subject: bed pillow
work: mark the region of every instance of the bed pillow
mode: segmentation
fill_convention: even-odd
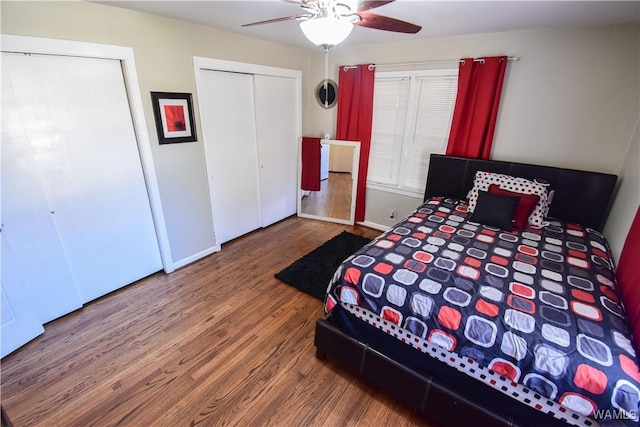
[[[474,210],[469,219],[470,221],[503,229],[509,231],[513,230],[513,221],[515,210],[521,197],[515,197],[495,194],[484,191],[480,191],[477,198],[477,202]]]
[[[534,194],[539,196],[539,200],[528,219],[529,225],[536,227],[542,227],[544,225],[544,220],[549,208],[548,193],[546,184],[539,183],[523,178],[515,177],[507,175],[482,171],[477,171],[475,177],[473,187],[469,193],[469,210],[473,212],[476,205],[479,191],[487,191],[491,184],[496,184],[502,189],[522,194]]]
[[[519,199],[513,218],[513,224],[515,228],[522,230],[528,226],[528,219],[538,202],[540,198],[538,195],[532,194],[523,194],[501,189],[497,184],[491,184],[488,189],[489,193],[501,195],[505,196],[518,197]]]
[[[555,193],[555,188],[554,184],[550,183],[550,182],[543,179],[536,178],[534,181],[535,183],[543,185],[546,189],[547,193],[547,198],[548,198],[546,210],[544,214],[545,219],[548,215],[548,212],[553,200]]]

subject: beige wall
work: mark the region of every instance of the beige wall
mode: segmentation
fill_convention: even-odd
[[[337,81],[336,70],[339,65],[365,63],[401,63],[496,55],[518,56],[521,60],[509,63],[504,86],[500,115],[495,135],[492,158],[496,159],[591,170],[624,175],[633,172],[633,167],[621,169],[630,141],[638,142],[638,134],[633,132],[640,109],[640,26],[613,26],[578,29],[548,29],[439,38],[390,44],[351,47],[347,44],[337,46],[330,51],[331,78]],[[421,199],[400,197],[369,189],[365,221],[390,226],[389,211],[406,212],[409,206],[418,204]],[[312,135],[335,132],[335,109],[324,111],[316,105],[311,105],[310,123],[307,128]],[[623,227],[606,227],[612,247],[619,248],[626,232]],[[315,82],[323,79],[322,54],[314,54],[310,81]],[[631,209],[618,203],[611,217],[627,216],[616,213],[617,209]],[[635,182],[635,194],[640,190],[640,183]]]
[[[300,70],[308,76],[310,65],[310,52],[304,50],[232,34],[202,26],[114,7],[82,2],[15,2],[1,1],[1,33],[90,42],[133,47],[136,66],[159,186],[173,260],[177,262],[209,249],[215,244],[213,231],[202,140],[202,132],[197,109],[197,97],[192,57],[197,56]],[[193,94],[199,142],[158,146],[149,91],[188,92]],[[303,99],[303,122],[309,122],[306,112],[307,99]],[[303,77],[303,93],[311,93]]]

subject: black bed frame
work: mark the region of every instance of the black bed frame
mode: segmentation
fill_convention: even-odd
[[[321,360],[329,356],[357,372],[378,387],[385,390],[431,420],[445,426],[543,426],[566,425],[565,423],[533,409],[435,360],[423,360],[417,351],[363,322],[359,325],[343,320],[349,316],[338,304],[331,315],[317,320],[315,335],[316,356]],[[567,221],[575,222],[602,231],[608,214],[617,177],[610,174],[509,162],[431,155],[424,199],[440,196],[464,199],[471,188],[476,171],[489,171],[532,179],[543,179],[549,182],[556,191],[548,216]]]
[[[468,191],[472,188],[476,171],[487,171],[530,179],[541,179],[548,182],[555,193],[548,216],[558,219],[577,223],[602,232],[609,211],[613,192],[617,179],[616,175],[570,169],[491,160],[471,159],[432,154],[430,160],[424,199],[436,196],[452,197],[458,199],[465,199]]]

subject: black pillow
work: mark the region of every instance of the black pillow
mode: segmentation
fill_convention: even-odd
[[[513,230],[513,220],[516,207],[520,198],[516,197],[493,194],[486,191],[479,191],[478,196],[477,203],[474,210],[469,219],[474,222],[496,227],[509,231]]]

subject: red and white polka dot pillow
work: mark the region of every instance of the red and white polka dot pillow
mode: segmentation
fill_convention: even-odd
[[[524,194],[534,194],[540,197],[539,201],[528,219],[530,225],[536,227],[542,227],[544,224],[544,219],[548,213],[550,201],[547,189],[548,184],[539,183],[523,178],[515,177],[507,175],[482,171],[477,171],[475,177],[473,187],[468,194],[469,204],[469,211],[473,212],[477,202],[479,191],[488,191],[490,185],[497,184],[501,189]]]

